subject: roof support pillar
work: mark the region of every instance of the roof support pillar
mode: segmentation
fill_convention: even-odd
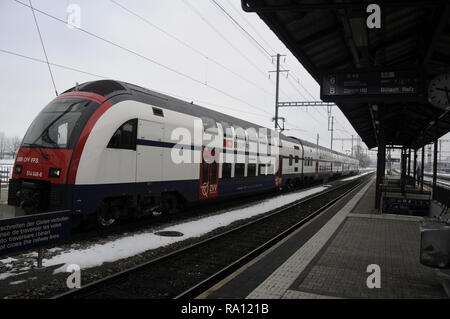
[[[402,148],[401,153],[401,178],[400,182],[401,188],[401,193],[404,194],[405,192],[406,177],[407,161],[407,152],[405,148]]]
[[[408,171],[407,176],[411,176],[411,148],[408,148]]]
[[[424,171],[425,153],[425,145],[422,146],[421,155],[421,175],[420,179],[421,183],[421,190],[423,193],[424,185]]]
[[[437,170],[438,150],[438,123],[439,125],[438,121],[439,119],[440,118],[436,117],[435,130],[434,150],[433,163],[433,189],[432,187],[433,195],[433,199],[435,199],[435,195],[437,190],[436,186],[437,184]]]
[[[433,167],[433,180],[432,185],[433,195],[433,199],[435,199],[435,195],[437,190],[436,186],[437,184],[437,158],[438,154],[437,153],[438,143],[438,139],[436,138],[434,142]]]
[[[417,173],[417,149],[414,149],[414,153],[413,157],[414,155],[413,166],[413,179],[414,187],[416,187]]]
[[[378,141],[377,164],[376,185],[375,208],[378,209],[380,208],[381,194],[382,190],[381,188],[385,174],[385,170],[386,148],[384,136],[384,108],[380,105],[379,112],[379,120]]]

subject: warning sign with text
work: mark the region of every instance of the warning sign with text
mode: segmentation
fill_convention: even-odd
[[[54,244],[58,242],[70,239],[71,235],[71,211],[60,211],[56,212],[32,215],[0,220],[0,255],[17,252],[21,251]]]

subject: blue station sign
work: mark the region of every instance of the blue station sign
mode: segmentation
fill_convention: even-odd
[[[52,245],[70,239],[72,231],[71,215],[71,211],[60,211],[54,212],[23,216],[5,219],[0,219],[0,256],[6,254],[14,253],[35,248]]]

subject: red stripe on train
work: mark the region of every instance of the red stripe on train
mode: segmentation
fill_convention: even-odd
[[[106,100],[106,98],[100,95],[94,93],[84,92],[69,92],[60,96],[67,97],[80,97],[94,101],[102,104],[94,113],[88,121],[84,128],[74,149],[71,162],[69,168],[67,180],[67,184],[75,184],[80,158],[87,140],[94,126],[100,117],[112,106],[111,102]]]

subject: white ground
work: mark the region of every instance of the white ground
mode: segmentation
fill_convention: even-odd
[[[369,170],[365,170],[364,172],[357,175],[352,176],[341,180],[342,181],[348,181],[353,180],[360,177],[371,173],[375,171],[376,170],[370,169]]]

